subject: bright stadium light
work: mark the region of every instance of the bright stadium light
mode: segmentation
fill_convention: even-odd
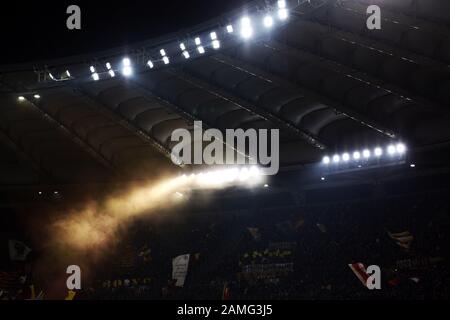
[[[325,156],[322,161],[324,164],[329,164],[330,162],[330,157],[326,156]]]
[[[25,97],[23,96],[19,96],[18,99],[19,102],[21,102],[25,101]]]
[[[150,60],[148,60],[147,65],[150,69],[153,69],[154,67],[154,63]]]
[[[215,32],[211,32],[210,35],[211,40],[217,40],[217,33]]]
[[[107,70],[111,70],[112,68],[111,64],[108,62],[107,61],[106,66]]]
[[[98,81],[99,79],[99,74],[95,72],[92,74],[92,77],[94,81]]]
[[[122,72],[123,76],[128,77],[132,75],[133,71],[131,64],[131,60],[128,58],[124,58],[122,61]]]
[[[286,1],[284,0],[278,0],[278,8],[281,9],[285,9],[286,7]]]
[[[36,95],[32,96],[36,99],[40,99],[42,97],[38,94],[34,94]]]
[[[348,162],[350,159],[350,155],[348,153],[344,153],[342,156],[342,158],[344,162]]]
[[[374,153],[376,157],[381,157],[383,155],[383,151],[382,148],[378,147],[374,149]]]
[[[198,48],[197,49],[200,54],[204,54],[205,52],[205,50],[203,46],[198,46]]]
[[[220,48],[220,41],[218,40],[214,40],[212,43],[214,49],[216,49],[216,50]]]
[[[94,66],[90,66],[90,71],[91,73],[95,73],[96,71],[95,67]]]
[[[233,33],[234,31],[234,29],[232,25],[228,25],[226,28],[227,32],[229,33]]]
[[[183,51],[183,53],[182,53],[185,58],[185,59],[189,59],[190,57],[190,55],[188,51]]]
[[[278,15],[280,19],[281,20],[286,20],[288,17],[288,13],[287,9],[281,9],[278,11]]]
[[[166,65],[170,63],[170,61],[168,57],[166,56],[162,58],[164,59],[163,60],[164,64],[166,64]]]
[[[108,72],[111,78],[114,78],[115,76],[115,71],[113,70],[109,70]]]
[[[184,43],[180,43],[180,49],[183,51],[187,50],[186,49],[186,47]]]
[[[70,74],[69,70],[66,70],[66,72],[65,70],[66,76],[70,78],[71,76],[71,72]]]
[[[197,46],[201,45],[201,41],[200,37],[196,37],[195,39],[195,43]]]
[[[388,154],[392,156],[393,155],[396,153],[396,147],[393,145],[389,145],[387,148],[387,150]]]
[[[250,38],[253,34],[253,30],[251,25],[251,21],[249,17],[244,17],[243,19],[242,17],[241,24],[242,28],[241,31],[241,36],[246,39]]]
[[[398,143],[396,146],[396,150],[398,154],[404,154],[406,151],[406,146],[402,143]]]
[[[339,163],[340,161],[340,156],[338,155],[334,155],[333,158],[333,162],[335,163]]]
[[[371,154],[370,150],[366,149],[363,151],[363,156],[365,159],[369,159],[371,155]]]
[[[358,160],[362,157],[361,156],[360,152],[356,151],[353,153],[353,158],[354,160]]]
[[[166,53],[164,49],[162,49],[161,48],[160,53],[162,57],[166,56]]]
[[[264,25],[266,28],[270,28],[272,27],[274,22],[273,23],[273,19],[272,16],[268,15],[266,16],[265,16],[263,21]]]

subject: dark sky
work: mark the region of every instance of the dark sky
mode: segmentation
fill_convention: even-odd
[[[239,7],[249,1],[243,0],[167,0],[163,1],[143,0],[112,0],[108,1],[100,0],[81,1],[77,0],[68,1],[64,0],[18,0],[9,2],[0,9],[1,60],[0,65],[54,58],[97,51],[124,45],[162,35],[185,27],[189,27],[215,17]],[[66,8],[73,3],[80,6],[82,14],[82,31],[69,31],[66,27]]]

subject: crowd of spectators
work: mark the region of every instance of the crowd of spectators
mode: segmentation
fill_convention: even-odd
[[[96,299],[387,299],[448,299],[450,294],[450,279],[448,257],[450,250],[449,240],[450,214],[446,197],[438,194],[362,201],[245,211],[204,213],[185,213],[164,222],[139,221],[129,233],[129,237],[124,240],[128,253],[134,245],[134,261],[126,268],[112,268],[109,274],[102,273],[92,285],[86,297]],[[348,266],[352,263],[380,266],[382,274],[382,290],[370,290],[361,283]],[[183,287],[176,287],[172,277],[172,257],[187,253],[191,255],[186,281]],[[401,247],[389,234],[398,232],[407,232],[413,237],[407,247]],[[147,283],[137,282],[136,278],[147,278]]]

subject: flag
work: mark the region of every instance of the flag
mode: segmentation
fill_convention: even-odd
[[[350,269],[351,269],[364,286],[367,287],[367,281],[369,277],[369,275],[366,271],[364,264],[360,263],[356,263],[352,264],[349,264]]]
[[[28,255],[32,250],[22,242],[15,240],[9,240],[9,252],[10,260],[15,261],[25,261]]]
[[[409,231],[406,231],[398,233],[392,233],[388,231],[388,234],[390,238],[394,240],[397,244],[399,246],[407,250],[409,250],[412,242],[415,239]]]
[[[172,279],[176,280],[175,286],[179,287],[183,287],[185,282],[185,279],[187,275],[190,256],[190,254],[184,254],[186,255],[182,255],[175,257],[172,261],[173,268],[172,275]]]

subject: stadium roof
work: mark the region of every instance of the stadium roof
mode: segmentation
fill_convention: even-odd
[[[413,153],[428,150],[446,151],[450,135],[450,3],[446,0],[346,0],[340,1],[287,1],[291,9],[288,20],[250,39],[222,34],[220,50],[207,47],[205,54],[196,53],[193,39],[198,33],[206,40],[212,30],[224,30],[233,18],[243,14],[244,10],[239,10],[196,27],[136,45],[132,50],[118,49],[86,56],[4,67],[0,79],[0,186],[13,186],[105,182],[149,178],[165,170],[179,170],[168,158],[173,142],[169,141],[172,131],[179,128],[192,129],[192,121],[201,120],[211,128],[279,128],[281,132],[281,163],[283,168],[307,166],[321,161],[324,155],[401,141],[406,142]],[[108,77],[107,61],[117,66],[126,54],[143,67],[131,77]],[[161,63],[159,48],[165,48],[169,56],[182,56],[178,45],[183,40],[195,50],[189,60],[180,58],[167,65]],[[379,4],[382,9],[382,29],[370,31],[366,26],[368,4]],[[265,1],[255,1],[245,10],[251,18],[253,13],[260,15],[265,5]],[[69,81],[51,81],[48,77],[49,72],[59,78],[70,69]],[[99,81],[93,81],[89,68],[92,64],[101,73]],[[160,66],[153,69],[144,67],[150,55]]]

